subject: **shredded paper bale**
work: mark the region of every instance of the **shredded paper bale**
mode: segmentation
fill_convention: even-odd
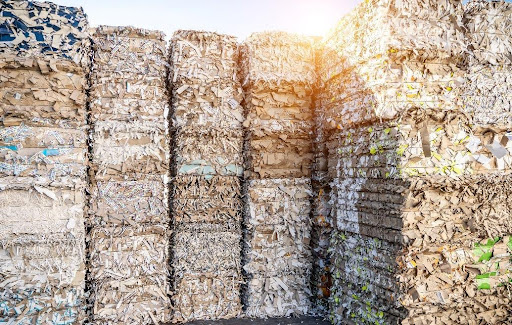
[[[222,319],[238,317],[242,314],[240,294],[242,280],[241,273],[242,205],[243,145],[244,136],[242,126],[244,118],[241,103],[243,95],[238,76],[238,46],[235,37],[208,32],[180,30],[174,33],[170,47],[170,57],[171,69],[169,77],[170,91],[172,95],[173,161],[171,168],[173,175],[171,206],[172,212],[173,235],[171,244],[173,285],[172,300],[175,322]]]
[[[512,22],[511,4],[503,1],[470,1],[465,7],[464,17],[468,52],[465,57],[466,71],[466,80],[462,94],[461,106],[474,116],[474,123],[484,126],[489,125],[506,128],[512,124],[511,100],[509,86],[512,73],[512,35],[510,31]]]
[[[91,74],[90,102],[91,116],[91,162],[90,205],[87,219],[89,227],[88,242],[91,318],[94,323],[111,324],[153,324],[170,320],[168,249],[169,245],[168,174],[170,160],[166,79],[166,51],[163,33],[128,27],[99,26],[93,34],[93,66]]]
[[[497,22],[492,16],[483,18],[476,8],[492,11],[503,4],[467,4],[464,21],[462,4],[458,1],[365,1],[343,19],[324,42],[319,68],[318,123],[326,130],[327,174],[331,181],[331,201],[334,210],[335,226],[329,247],[333,282],[330,301],[330,316],[334,323],[409,324],[500,324],[508,320],[510,313],[510,238],[511,228],[508,198],[511,164],[510,126],[504,109],[496,107],[501,89],[488,82],[500,82],[487,74],[495,57],[482,55],[497,36],[486,34],[484,42],[480,35],[484,31],[495,30]],[[466,47],[465,40],[473,37],[472,45]],[[489,87],[484,101],[482,87]]]
[[[312,96],[315,78],[314,49],[312,39],[279,32],[253,33],[243,44],[241,52],[241,66],[244,91],[246,140],[245,145],[246,204],[244,243],[244,270],[247,283],[244,288],[245,307],[247,316],[257,318],[291,316],[308,314],[311,308],[310,300],[311,254],[311,224],[310,220],[312,187],[310,177],[314,157],[311,138],[313,130]]]
[[[88,23],[85,15],[81,9],[52,4],[23,1],[1,1],[0,14],[0,209],[0,324],[63,324],[82,323],[85,318],[85,226],[84,221],[87,151],[85,124],[85,92],[89,41],[87,33]]]

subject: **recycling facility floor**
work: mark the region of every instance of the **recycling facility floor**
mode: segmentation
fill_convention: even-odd
[[[229,320],[207,321],[197,321],[186,323],[186,325],[330,325],[329,321],[323,320],[322,318],[306,317],[302,317],[298,318],[287,318],[265,319],[233,319]]]

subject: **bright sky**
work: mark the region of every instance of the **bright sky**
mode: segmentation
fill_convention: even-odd
[[[91,26],[104,25],[127,25],[164,31],[169,38],[176,29],[195,29],[211,31],[234,35],[243,39],[253,32],[272,30],[279,30],[309,35],[323,36],[343,15],[351,10],[360,0],[180,0],[52,0],[57,4],[71,6],[82,6],[88,15]]]

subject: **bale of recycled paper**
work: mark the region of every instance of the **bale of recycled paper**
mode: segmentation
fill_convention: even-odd
[[[169,240],[166,225],[138,225],[136,226],[124,226],[93,228],[89,233],[89,266],[93,299],[93,316],[96,321],[115,322],[123,322],[136,321],[144,323],[150,323],[155,320],[163,322],[167,320],[169,316],[167,291],[168,285],[168,269],[167,265]]]
[[[199,274],[214,274],[218,276],[240,276],[241,250],[240,244],[241,232],[239,224],[223,224],[193,223],[195,224],[179,225],[175,227],[173,239],[173,270],[174,274],[182,275]]]
[[[245,307],[247,316],[255,318],[261,318],[263,314],[266,317],[286,317],[303,315],[308,313],[311,307],[310,298],[311,293],[309,289],[309,279],[307,275],[301,275],[297,276],[293,275],[287,275],[271,276],[263,278],[253,278],[248,282],[246,292],[247,298]]]
[[[154,223],[167,224],[169,218],[167,214],[168,192],[162,177],[156,176],[152,177],[147,177],[143,180],[129,181],[97,180],[93,189],[89,201],[89,208],[94,211],[94,215],[90,217],[88,221],[93,225],[98,226],[110,224],[120,224],[133,225],[143,223]]]
[[[0,24],[4,26],[0,46],[0,53],[6,56],[16,56],[30,59],[41,58],[70,61],[78,65],[88,66],[89,46],[88,24],[87,17],[81,8],[67,7],[48,2],[37,2],[5,0],[0,9]]]
[[[243,166],[243,133],[241,129],[203,128],[187,127],[178,129],[174,134],[174,167],[176,175],[200,175],[211,177],[216,175],[225,176],[242,176]]]
[[[174,322],[185,322],[194,320],[219,319],[229,319],[241,317],[242,313],[240,294],[242,279],[239,277],[203,274],[198,276],[194,275],[187,275],[179,276],[174,278],[174,288],[172,299],[174,306]]]
[[[172,120],[175,127],[195,126],[218,127],[231,129],[240,129],[244,120],[243,109],[240,104],[243,96],[238,77],[238,45],[235,37],[210,32],[181,30],[174,33],[170,45],[170,56],[171,72],[169,76],[171,87],[173,105]]]
[[[512,63],[510,54],[512,53],[510,26],[512,19],[510,4],[504,1],[470,1],[464,8],[464,24],[468,51],[465,61],[466,72],[464,90],[461,95],[461,104],[466,112],[472,114],[475,124],[484,126],[489,125],[505,128],[512,123],[512,119],[510,111],[510,105],[508,81],[512,73],[511,68]]]
[[[175,224],[196,223],[223,224],[239,224],[242,219],[242,193],[241,179],[237,177],[230,177],[216,176],[209,178],[191,175],[193,176],[180,176],[175,178],[172,195],[174,212],[173,216]]]

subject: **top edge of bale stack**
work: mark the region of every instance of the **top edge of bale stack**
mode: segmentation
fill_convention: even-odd
[[[178,40],[185,40],[193,42],[201,42],[206,41],[210,42],[215,41],[221,41],[229,44],[235,46],[237,45],[237,37],[232,35],[213,32],[201,30],[178,30],[173,33],[172,38]],[[199,51],[198,54],[202,54]]]
[[[111,36],[134,38],[142,38],[148,40],[159,40],[164,41],[166,36],[164,32],[157,30],[153,30],[135,27],[133,26],[120,26],[100,25],[94,29],[94,34],[99,37],[100,36],[113,37]]]
[[[89,40],[87,16],[81,8],[61,6],[50,2],[40,2],[5,0],[0,8],[0,25],[1,29],[0,50],[3,62],[18,62],[28,59],[35,59],[60,60],[58,67],[61,71],[68,66],[61,61],[70,61],[86,69],[89,64]]]
[[[253,33],[246,39],[241,47],[241,75],[245,77],[241,84],[246,87],[252,84],[263,83],[271,84],[274,83],[279,84],[283,83],[313,85],[316,79],[314,56],[315,51],[313,38],[296,34],[278,31],[263,32]]]
[[[461,21],[463,8],[461,0],[426,0],[418,1],[396,0],[368,0],[361,3],[352,11],[341,19],[324,40],[324,46],[334,51],[342,44],[343,50],[338,52],[347,60],[354,64],[367,61],[377,56],[388,55],[414,55],[423,59],[459,57],[463,55],[465,44],[464,32]]]

